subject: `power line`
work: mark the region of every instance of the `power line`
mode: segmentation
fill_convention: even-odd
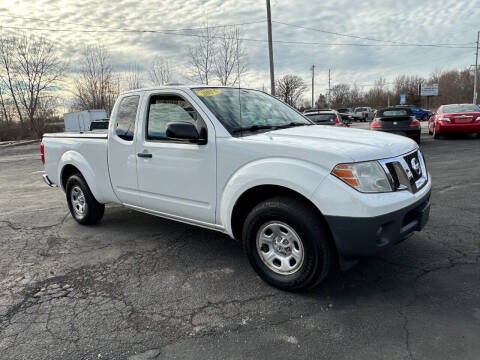
[[[104,29],[115,31],[120,31],[137,32],[143,30],[129,29],[123,29],[115,28],[99,25],[94,25],[90,24],[69,22],[54,20],[50,20],[30,17],[26,17],[5,15],[0,15],[0,17],[4,17],[9,18],[27,20],[48,23],[61,24],[79,26]],[[201,27],[192,28],[172,29],[158,29],[154,31],[164,31],[168,32],[183,31],[192,31],[216,28],[228,27],[235,26],[242,26],[254,24],[264,23],[266,20],[258,20],[260,21],[255,21],[239,23],[218,25]]]
[[[178,30],[152,30],[140,29],[136,30],[132,29],[117,29],[95,30],[71,29],[60,29],[29,27],[7,26],[0,26],[0,29],[10,29],[36,31],[59,32],[95,33],[153,33],[176,36],[193,37],[205,38],[206,37],[224,39],[224,37],[207,35],[187,33],[183,33],[173,32]],[[332,43],[310,42],[306,42],[282,40],[274,40],[273,42],[278,44],[301,45],[339,46],[368,47],[400,47],[419,46],[421,45],[381,44],[369,44],[347,43]],[[268,42],[268,39],[237,38],[231,38],[231,40],[237,40],[249,42]],[[460,46],[444,46],[427,44],[421,46],[432,46],[442,48],[446,48],[457,49],[462,48],[469,49],[473,49],[476,47]]]
[[[432,44],[412,43],[402,42],[391,40],[378,39],[376,38],[359,36],[350,34],[346,34],[324,30],[315,28],[307,27],[302,26],[294,24],[277,21],[272,20],[272,23],[280,24],[286,26],[293,27],[301,29],[313,31],[339,36],[357,39],[371,41],[388,43],[395,44],[401,46],[418,46],[425,47],[423,46],[430,47],[446,47],[468,45],[472,45],[472,42],[464,43],[459,43],[455,44],[451,43],[443,44]]]

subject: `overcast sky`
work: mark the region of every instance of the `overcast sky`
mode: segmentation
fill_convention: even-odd
[[[265,0],[158,0],[154,1],[130,0],[0,0],[0,29],[2,33],[20,31],[4,27],[25,27],[41,29],[61,29],[106,30],[101,27],[150,30],[179,29],[203,27],[207,20],[210,25],[258,22],[241,26],[242,36],[249,39],[266,40],[267,32]],[[272,19],[276,21],[322,30],[401,43],[446,44],[473,47],[476,40],[476,31],[480,29],[480,4],[476,0],[381,0],[369,1],[335,0],[310,1],[304,0],[272,0]],[[286,26],[274,22],[273,27],[274,40],[329,44],[368,44],[377,46],[314,45],[274,43],[276,77],[293,72],[311,83],[310,66],[315,63],[317,93],[328,87],[328,69],[332,69],[332,85],[343,82],[367,87],[382,75],[389,83],[396,75],[404,73],[427,76],[435,69],[465,68],[474,63],[474,48],[464,48],[379,46],[382,42],[364,40]],[[113,54],[117,71],[125,71],[128,64],[135,62],[147,69],[154,56],[161,56],[169,59],[179,81],[186,81],[179,75],[185,71],[189,49],[198,39],[189,36],[143,33],[103,33],[57,32],[38,30],[25,30],[41,34],[55,42],[69,60],[74,69],[81,48],[87,44],[104,44]],[[269,77],[267,43],[260,41],[244,41],[248,56],[248,75],[241,80],[244,85],[260,88],[269,86]],[[49,21],[42,22],[27,17]]]

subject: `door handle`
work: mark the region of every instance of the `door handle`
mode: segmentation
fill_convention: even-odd
[[[137,156],[143,158],[152,158],[152,154],[148,153],[137,153]]]

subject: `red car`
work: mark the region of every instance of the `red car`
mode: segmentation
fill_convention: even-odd
[[[479,106],[472,104],[452,104],[448,105],[444,105],[440,106],[436,113],[430,117],[428,124],[429,134],[434,136],[434,139],[438,139],[440,135],[456,133],[480,133],[480,110]]]

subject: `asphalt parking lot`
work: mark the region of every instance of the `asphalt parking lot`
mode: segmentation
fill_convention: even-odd
[[[236,242],[221,234],[139,213],[117,206],[108,206],[103,221],[96,227],[81,227],[69,215],[63,192],[47,187],[41,180],[42,168],[37,144],[0,149],[0,358],[7,359],[354,359],[480,359],[480,137],[457,137],[434,141],[430,136],[423,134],[422,150],[433,179],[431,218],[426,228],[399,245],[374,257],[364,259],[354,268],[344,273],[337,273],[317,289],[303,294],[284,293],[269,286],[257,277]]]

